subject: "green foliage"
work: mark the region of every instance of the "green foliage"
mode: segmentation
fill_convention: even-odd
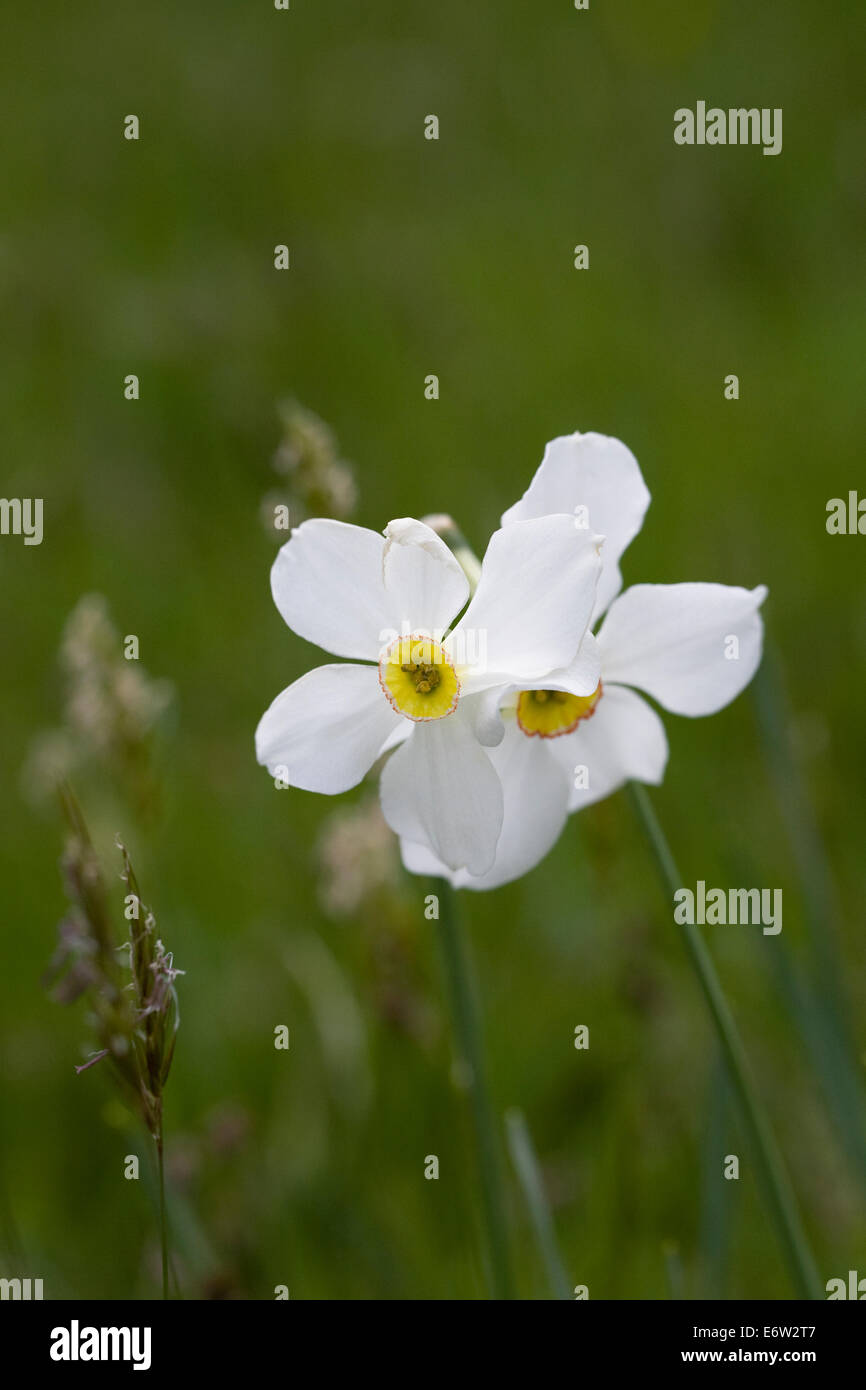
[[[816,967],[813,878],[749,693],[712,720],[666,719],[672,762],[655,804],[686,879],[784,887],[786,968],[753,928],[708,928],[708,939],[755,1067],[825,1280],[862,1263],[866,1225],[860,1144],[840,1124],[836,982],[851,1020],[844,1096],[862,1095],[864,748],[863,538],[826,535],[825,503],[862,483],[862,66],[851,6],[776,1],[756,8],[679,0],[650,25],[638,6],[420,3],[249,5],[158,3],[17,9],[4,26],[0,79],[12,121],[0,157],[5,198],[0,264],[4,495],[45,497],[43,545],[0,537],[5,653],[0,715],[8,740],[1,794],[4,967],[0,973],[1,1247],[55,1297],[152,1296],[158,1282],[157,1237],[145,1183],[124,1182],[122,1161],[141,1136],[98,1065],[76,1078],[81,1014],[52,1006],[39,986],[63,906],[59,823],[31,797],[26,750],[62,717],[58,649],[66,620],[84,594],[105,593],[119,633],[139,636],[142,666],[174,686],[174,717],[153,748],[163,789],[158,816],[146,821],[98,765],[75,781],[103,865],[121,833],[184,969],[183,1028],[166,1096],[166,1166],[177,1277],[188,1296],[351,1298],[484,1298],[471,1132],[454,1077],[440,968],[420,882],[402,883],[345,917],[323,907],[317,846],[335,803],[275,786],[254,760],[253,729],[269,701],[318,656],[286,630],[271,601],[267,574],[278,542],[259,522],[283,435],[280,404],[293,397],[326,421],[353,465],[361,524],[447,510],[477,550],[528,482],[548,438],[580,428],[618,434],[636,453],[654,497],[643,532],[624,556],[625,582],[695,579],[770,586],[766,615],[791,703],[781,718],[782,761],[794,759],[830,864],[819,929],[836,971]],[[526,1115],[569,1281],[600,1297],[792,1295],[697,990],[625,796],[575,817],[552,856],[523,882],[464,903],[480,986],[494,1102]],[[785,108],[784,153],[674,146],[673,110],[700,97]],[[513,1172],[510,1193],[520,1295],[548,1297],[548,1282]],[[722,1180],[724,1153],[741,1155],[740,1181]],[[273,245],[290,246],[291,270],[274,270]],[[439,142],[423,140],[426,113],[440,116]],[[590,246],[590,269],[573,269],[574,244]],[[122,139],[128,112],[140,116],[140,140]],[[126,374],[140,376],[140,400],[123,399]],[[727,373],[740,376],[740,400],[723,399]],[[273,1048],[276,1025],[290,1027],[289,1051]],[[424,399],[426,374],[439,375],[440,399]],[[423,1179],[429,1153],[440,1157],[440,1180]],[[589,1049],[573,1049],[576,1025],[590,1027]]]

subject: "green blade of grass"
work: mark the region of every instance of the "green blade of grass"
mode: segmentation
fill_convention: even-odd
[[[524,1115],[518,1109],[511,1109],[505,1116],[507,1140],[512,1161],[526,1204],[532,1228],[553,1296],[558,1300],[571,1300],[571,1290],[564,1266],[558,1250],[552,1216],[536,1154]]]
[[[767,1115],[754,1082],[746,1053],[711,956],[703,938],[693,925],[678,923],[688,956],[697,976],[711,1015],[753,1146],[770,1212],[800,1296],[811,1299],[823,1299],[824,1294],[793,1191]],[[632,801],[653,853],[663,883],[672,901],[683,881],[645,788],[640,783],[630,782],[629,789]]]

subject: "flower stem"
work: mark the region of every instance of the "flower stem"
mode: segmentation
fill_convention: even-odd
[[[163,1132],[162,1121],[160,1117],[159,1130],[156,1140],[159,1180],[160,1226],[162,1269],[162,1294],[163,1300],[168,1300],[169,1296],[168,1287],[168,1245],[164,1173]]]
[[[525,1199],[532,1227],[554,1299],[569,1301],[572,1293],[557,1244],[553,1220],[538,1161],[526,1121],[522,1111],[514,1109],[506,1113],[506,1133],[511,1156]]]
[[[468,953],[464,942],[456,893],[444,879],[436,883],[440,903],[439,933],[456,1038],[456,1048],[466,1078],[476,1138],[483,1210],[489,1251],[489,1269],[492,1297],[496,1299],[510,1299],[514,1297],[510,1263],[499,1140],[487,1085],[483,1053],[482,1030]]]
[[[745,1050],[709,951],[702,937],[693,925],[681,923],[680,928],[690,961],[697,975],[712,1017],[729,1071],[739,1098],[782,1247],[787,1255],[800,1297],[823,1300],[824,1295],[813,1256],[800,1217],[795,1196],[765,1110],[755,1085]],[[684,883],[645,787],[632,781],[628,787],[633,804],[654,855],[663,882],[671,898]]]

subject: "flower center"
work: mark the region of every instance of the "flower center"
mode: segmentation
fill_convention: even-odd
[[[533,690],[521,692],[518,698],[517,711],[517,722],[523,733],[530,737],[554,738],[574,731],[582,720],[590,718],[594,713],[602,694],[602,684],[600,680],[597,688],[590,696],[582,697],[560,690]]]
[[[453,664],[438,642],[426,636],[400,637],[388,647],[379,663],[379,680],[385,694],[394,709],[411,720],[424,721],[442,718],[452,713],[457,705],[460,688],[459,681]]]

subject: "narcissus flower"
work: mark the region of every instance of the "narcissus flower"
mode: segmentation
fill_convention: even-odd
[[[579,668],[591,652],[601,660],[600,680],[589,695],[578,690],[573,666],[542,682],[524,682],[498,694],[505,733],[488,755],[500,777],[504,795],[503,823],[494,864],[485,874],[450,873],[420,836],[401,840],[405,866],[415,873],[446,874],[458,886],[487,889],[518,877],[538,863],[555,843],[570,812],[604,798],[630,779],[657,784],[663,779],[669,751],[660,716],[636,691],[643,691],[670,712],[693,717],[715,713],[733,700],[750,681],[761,659],[763,624],[758,610],[768,591],[763,585],[751,590],[711,583],[634,586],[617,598],[621,584],[618,559],[640,527],[650,497],[632,453],[619,441],[593,433],[553,440],[525,496],[502,517],[504,531],[547,513],[569,513],[581,523],[604,531],[606,536],[595,616],[608,611],[595,640],[588,635],[575,664]]]
[[[594,645],[575,663],[593,611],[600,568],[600,538],[562,514],[522,520],[494,533],[484,559],[477,589],[471,600],[468,579],[450,550],[430,527],[409,517],[390,522],[383,535],[333,520],[303,522],[279,553],[271,575],[274,600],[285,621],[297,634],[352,663],[318,666],[282,692],[263,716],[256,733],[257,758],[278,778],[303,789],[334,795],[356,785],[383,753],[391,751],[380,781],[384,815],[394,831],[410,841],[423,842],[448,869],[479,875],[491,870],[503,820],[503,790],[488,751],[503,735],[496,690],[546,684],[556,671],[576,665],[569,689],[579,697],[591,695],[600,677]]]

